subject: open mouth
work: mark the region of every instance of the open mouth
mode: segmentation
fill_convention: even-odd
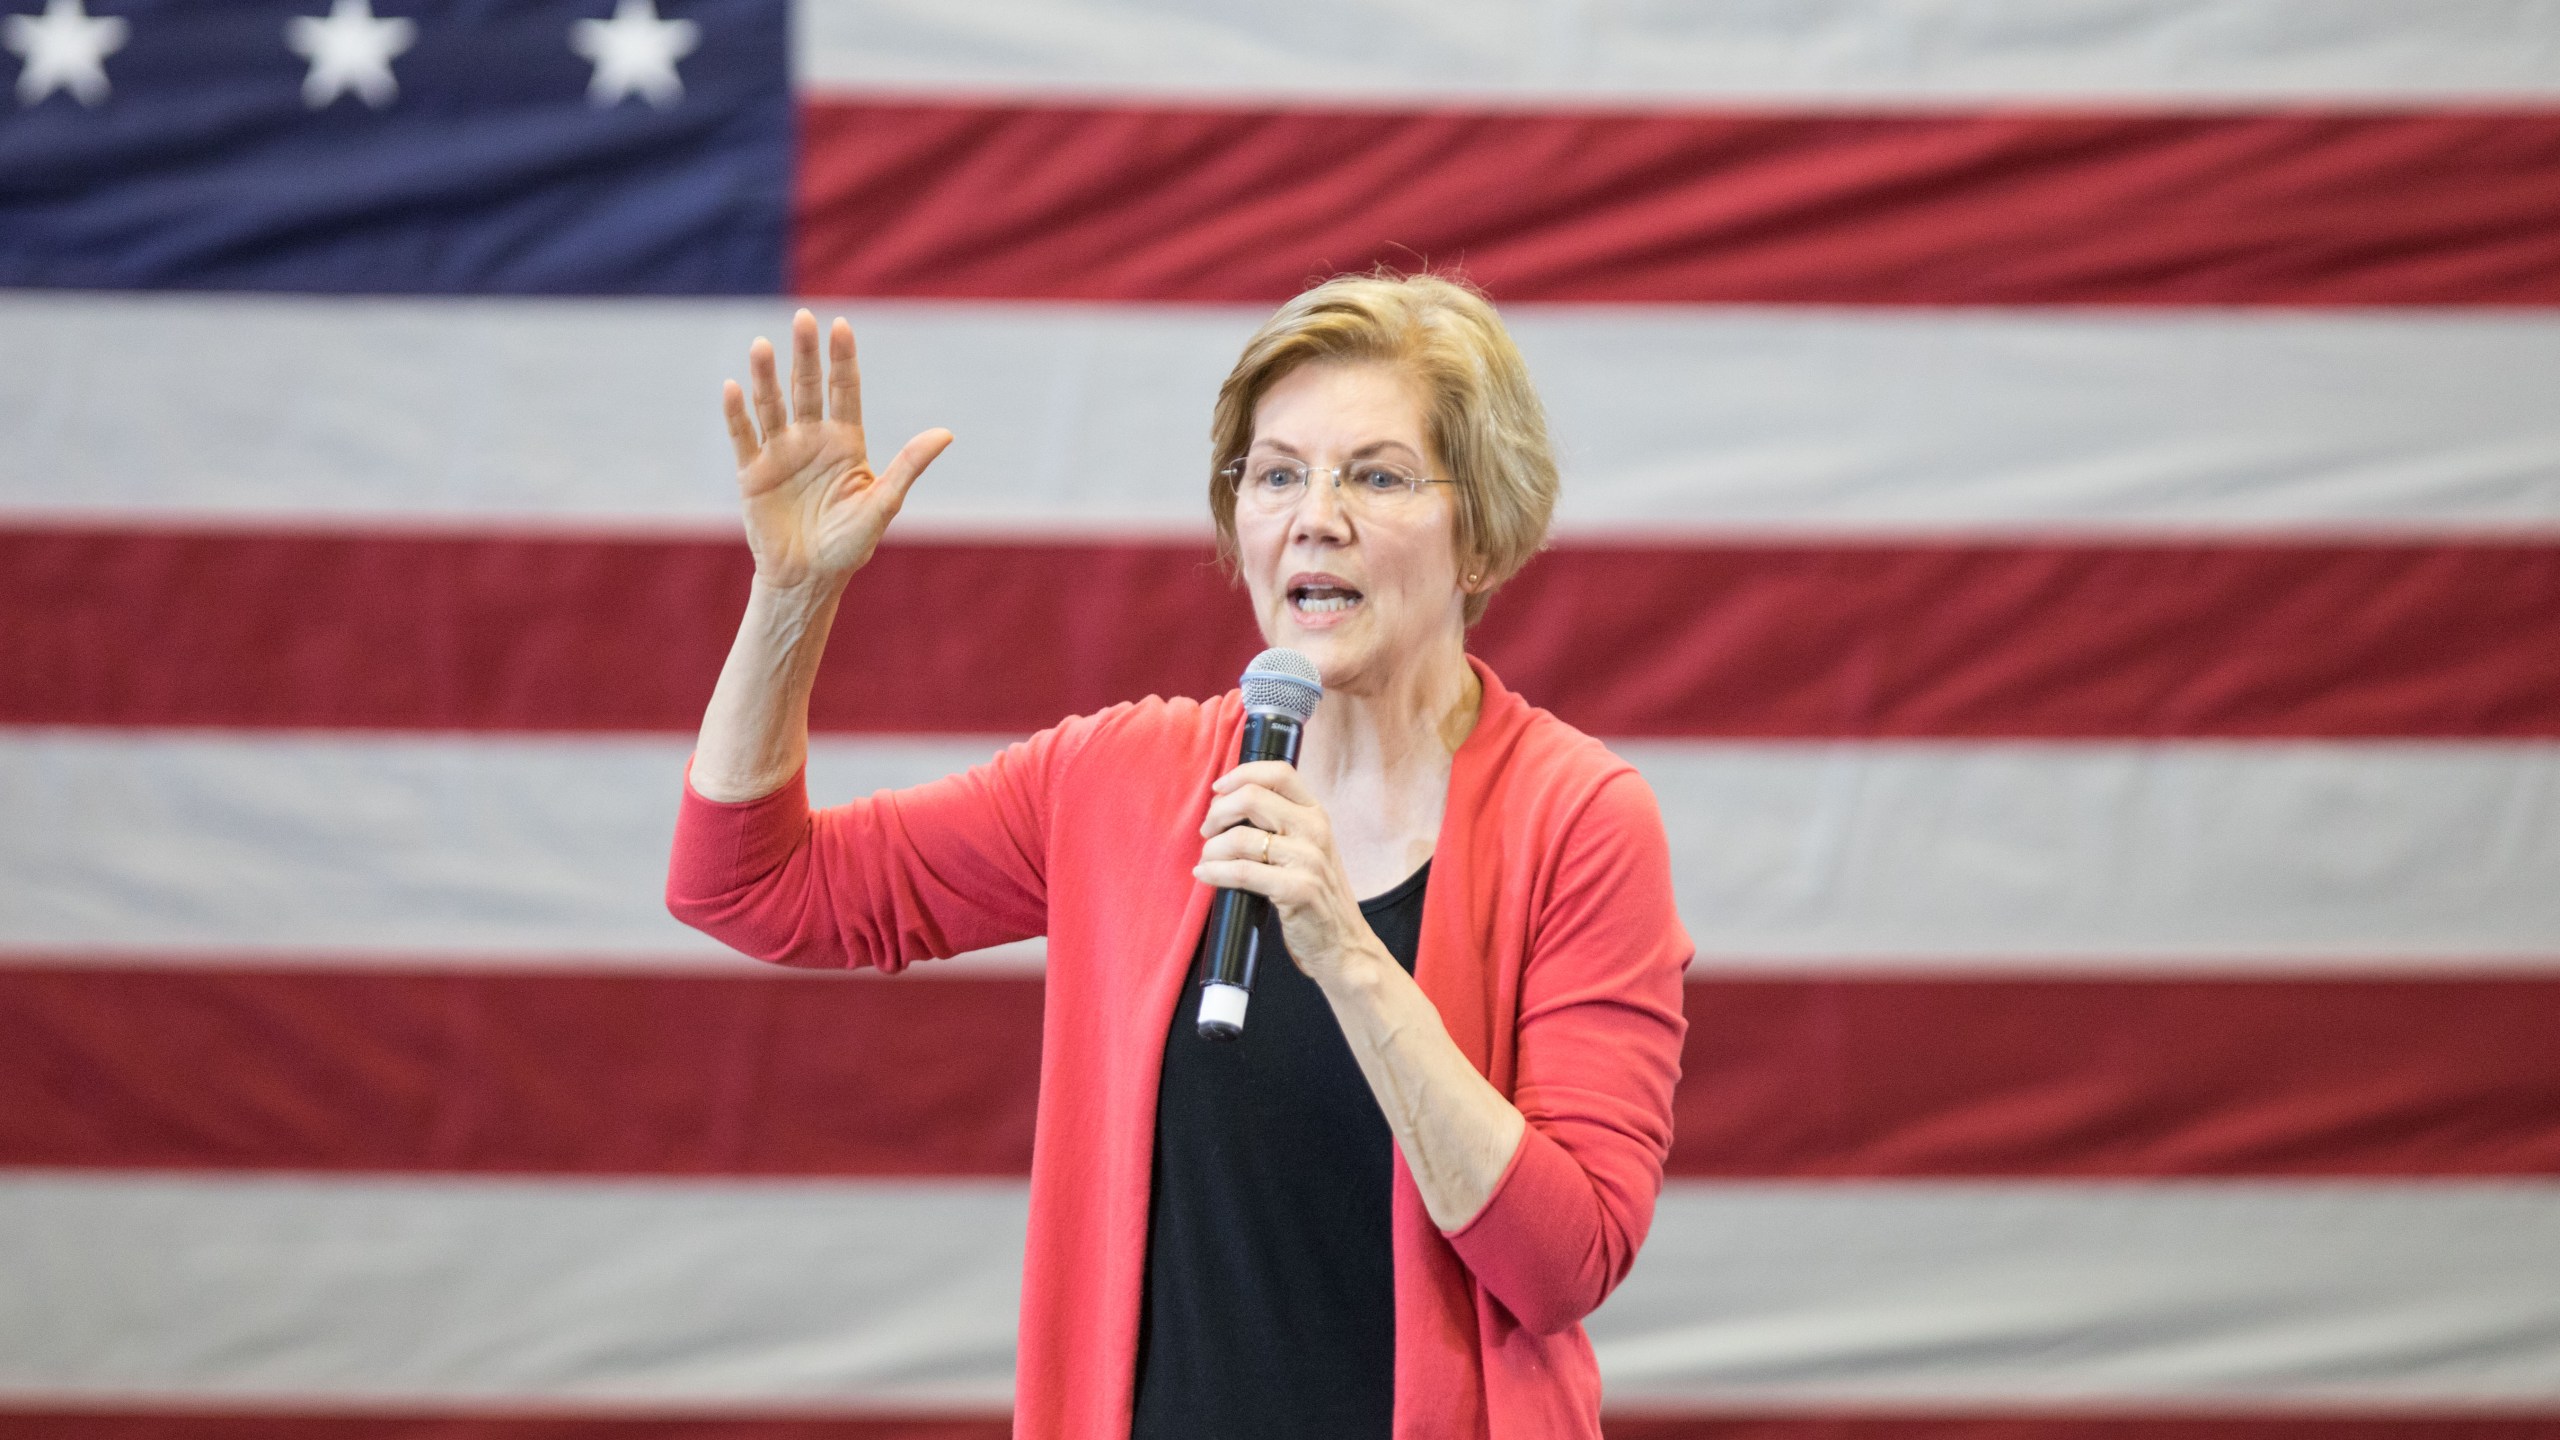
[[[1292,609],[1302,616],[1325,616],[1347,612],[1359,606],[1365,597],[1360,591],[1332,582],[1296,584],[1289,588],[1288,600]]]

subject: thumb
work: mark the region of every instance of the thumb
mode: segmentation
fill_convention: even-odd
[[[892,512],[902,506],[908,491],[925,470],[956,439],[948,429],[935,428],[915,436],[904,445],[879,477]]]

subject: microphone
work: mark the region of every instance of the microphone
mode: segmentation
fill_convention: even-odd
[[[1256,964],[1260,928],[1269,908],[1267,898],[1247,890],[1219,890],[1210,914],[1197,1016],[1198,1033],[1206,1040],[1234,1040],[1241,1035]],[[1316,665],[1299,651],[1276,647],[1263,651],[1244,670],[1241,681],[1246,711],[1239,764],[1274,759],[1296,763],[1305,726],[1321,699],[1322,687]]]

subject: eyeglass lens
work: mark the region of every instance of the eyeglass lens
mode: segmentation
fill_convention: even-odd
[[[1302,500],[1312,479],[1321,475],[1332,482],[1336,495],[1353,504],[1400,504],[1416,497],[1430,481],[1383,462],[1362,462],[1340,467],[1316,467],[1281,459],[1255,459],[1237,463],[1232,478],[1240,498],[1272,510],[1289,508]]]

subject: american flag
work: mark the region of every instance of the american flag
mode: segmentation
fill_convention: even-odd
[[[1037,946],[963,957],[894,980],[769,972],[678,927],[657,900],[682,762],[746,590],[717,385],[802,296],[856,324],[875,430],[959,434],[853,589],[815,704],[821,800],[932,778],[1062,716],[1149,693],[1219,693],[1259,642],[1207,555],[1209,400],[1247,332],[1307,281],[1372,265],[1461,267],[1504,305],[1550,406],[1567,476],[1556,544],[1498,599],[1473,643],[1510,684],[1637,762],[1663,803],[1696,961],[1671,1179],[1635,1273],[1590,1323],[1619,1440],[2560,1435],[2560,4],[2552,0],[1300,0],[0,0],[0,744],[0,1433],[53,1437],[991,1437],[1005,1433],[1041,1002]]]

